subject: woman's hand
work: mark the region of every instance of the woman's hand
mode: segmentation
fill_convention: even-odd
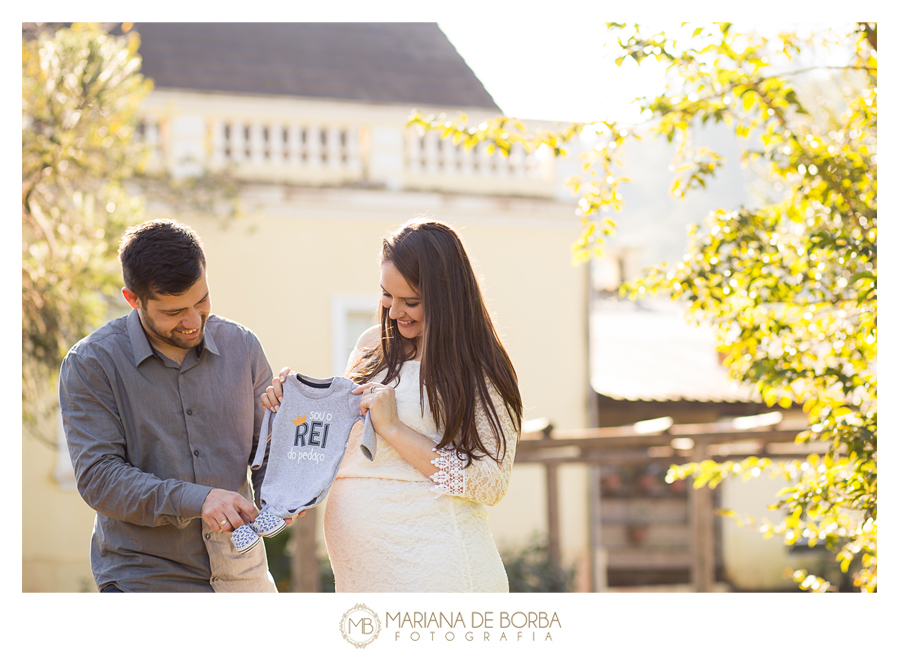
[[[280,403],[283,399],[283,383],[286,379],[292,373],[289,367],[284,367],[277,376],[273,378],[272,383],[260,397],[261,404],[270,411],[277,412],[279,408]]]
[[[378,383],[368,383],[353,389],[352,394],[362,395],[360,402],[360,410],[363,414],[368,411],[376,433],[386,441],[406,460],[427,477],[431,477],[438,469],[433,463],[435,442],[402,423],[398,415],[394,388]]]
[[[374,383],[368,383],[354,389],[352,393],[356,395],[362,395],[360,402],[360,410],[363,414],[368,411],[374,428],[377,433],[390,442],[392,437],[401,425],[397,412],[395,392],[392,387]]]

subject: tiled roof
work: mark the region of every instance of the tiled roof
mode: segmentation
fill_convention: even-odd
[[[399,103],[499,109],[485,88],[435,23],[135,23],[133,29],[140,35],[144,74],[153,79],[157,88],[172,88],[246,94],[283,95],[383,103]]]
[[[591,303],[590,321],[591,383],[597,393],[620,400],[665,401],[683,400],[717,402],[737,402],[760,401],[759,396],[752,388],[730,378],[726,368],[719,363],[712,331],[691,325],[684,319],[682,308],[669,301],[649,298],[634,302],[609,298],[595,299]]]

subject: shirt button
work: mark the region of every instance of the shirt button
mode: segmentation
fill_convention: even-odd
[[[205,536],[205,537],[207,540],[210,539],[211,536],[208,532]]]
[[[192,415],[192,409],[189,409],[186,411],[187,415]]]
[[[196,456],[198,456],[200,455],[200,451],[198,450],[194,450],[193,454]]]

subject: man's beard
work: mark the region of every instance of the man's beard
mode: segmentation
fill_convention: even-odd
[[[187,338],[174,329],[166,334],[162,333],[154,322],[150,318],[145,315],[143,318],[146,324],[146,328],[161,342],[182,349],[190,349],[196,347],[201,344],[204,335],[205,327],[208,316],[201,316],[201,327],[195,336]]]

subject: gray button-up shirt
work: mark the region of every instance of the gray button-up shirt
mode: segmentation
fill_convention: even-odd
[[[275,591],[262,546],[242,555],[233,548],[229,533],[215,532],[200,518],[202,504],[212,487],[235,491],[253,500],[248,473],[264,411],[258,399],[272,379],[272,372],[257,337],[243,326],[210,314],[202,345],[188,352],[181,366],[150,346],[136,310],[111,322],[74,345],[63,362],[60,378],[60,402],[67,441],[80,494],[97,513],[91,544],[91,566],[99,590],[112,583],[125,591]],[[265,469],[253,472],[254,488],[258,492]]]

